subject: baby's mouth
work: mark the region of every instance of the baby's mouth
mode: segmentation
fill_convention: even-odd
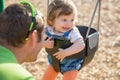
[[[67,27],[63,27],[64,30],[69,30],[71,28]]]

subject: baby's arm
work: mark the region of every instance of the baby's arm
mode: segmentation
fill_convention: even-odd
[[[83,41],[82,43],[80,39],[77,39],[73,44],[73,45],[68,48],[64,50],[66,54],[66,56],[70,56],[71,55],[79,52],[83,50],[85,46],[84,42]]]
[[[73,44],[73,45],[68,48],[64,49],[58,49],[60,50],[53,55],[57,57],[55,58],[57,58],[62,61],[64,58],[71,55],[79,52],[83,50],[85,46],[84,42],[82,40],[82,43],[80,38],[76,40]]]

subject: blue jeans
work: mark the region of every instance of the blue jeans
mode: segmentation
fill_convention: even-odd
[[[61,73],[63,73],[67,71],[74,70],[79,70],[81,68],[83,61],[83,59],[63,59],[62,63],[61,61],[60,64]],[[48,53],[48,60],[51,66],[52,66],[52,60],[50,55]]]

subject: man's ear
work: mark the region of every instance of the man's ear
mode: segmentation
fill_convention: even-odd
[[[28,38],[28,45],[34,48],[36,46],[37,42],[37,37],[38,39],[37,32],[35,29],[32,33],[31,32]]]

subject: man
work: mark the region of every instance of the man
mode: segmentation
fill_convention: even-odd
[[[20,63],[33,61],[37,59],[36,58],[38,54],[42,47],[42,43],[43,37],[42,39],[44,24],[42,17],[38,14],[34,8],[31,3],[27,2],[21,2],[21,4],[13,4],[7,7],[0,15],[0,80],[35,80],[31,74],[20,65]]]

